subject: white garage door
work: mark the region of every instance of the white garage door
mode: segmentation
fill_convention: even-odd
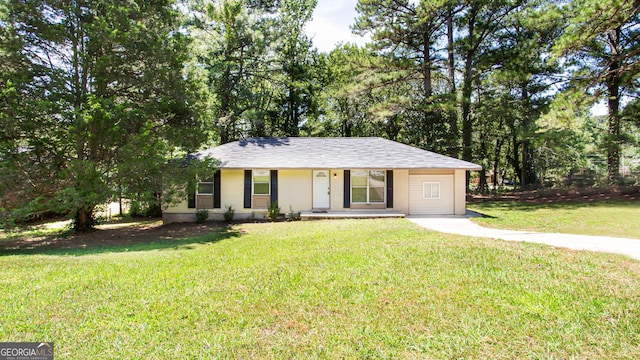
[[[454,184],[452,175],[409,175],[409,215],[435,214],[439,215],[454,214]]]

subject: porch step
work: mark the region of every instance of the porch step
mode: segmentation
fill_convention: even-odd
[[[305,211],[301,212],[300,216],[302,220],[322,219],[329,219],[352,218],[360,219],[369,218],[403,218],[407,215],[401,212],[379,211],[337,211],[319,212]]]

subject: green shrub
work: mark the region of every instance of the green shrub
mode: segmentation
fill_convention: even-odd
[[[0,230],[10,230],[14,228],[16,224],[15,225],[15,220],[8,211],[7,212],[4,208],[0,208]]]
[[[142,206],[140,203],[140,202],[133,200],[135,201],[131,201],[129,209],[129,216],[133,217],[142,216],[143,216],[143,213]]]
[[[279,206],[278,205],[278,201],[272,202],[269,206],[267,214],[268,218],[272,221],[276,221],[278,218],[280,214],[281,210]]]
[[[295,212],[294,211],[291,205],[290,204],[289,210],[290,210],[287,216],[290,221],[297,221],[301,220],[301,211]]]
[[[208,219],[209,215],[209,211],[206,209],[198,209],[196,213],[196,223],[203,223]]]
[[[235,213],[235,211],[231,205],[227,205],[229,206],[226,206],[226,210],[224,214],[223,214],[225,222],[230,222],[234,219]]]

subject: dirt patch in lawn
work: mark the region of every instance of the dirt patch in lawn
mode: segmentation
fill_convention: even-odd
[[[144,220],[135,220],[112,222],[97,226],[96,230],[83,233],[77,233],[70,230],[61,232],[55,235],[17,236],[0,242],[0,253],[7,252],[11,253],[22,252],[92,248],[109,247],[123,247],[148,243],[167,242],[175,241],[209,233],[222,231],[228,227],[226,223],[208,222],[202,224],[190,223],[176,223],[164,225],[161,220],[157,219],[152,220],[146,219]],[[40,226],[46,227],[47,223]]]
[[[630,201],[635,201],[640,200],[640,186],[619,188],[617,187],[597,188],[584,188],[546,189],[508,192],[495,194],[470,194],[468,198],[468,202],[497,201],[515,201],[531,203],[546,203],[569,202],[590,202],[607,200]]]

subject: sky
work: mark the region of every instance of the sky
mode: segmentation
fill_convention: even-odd
[[[369,38],[351,34],[350,26],[354,24],[357,13],[355,9],[357,0],[319,0],[314,11],[313,18],[306,26],[306,32],[313,40],[313,42],[320,52],[331,52],[339,42],[350,43],[355,43],[362,46]]]

